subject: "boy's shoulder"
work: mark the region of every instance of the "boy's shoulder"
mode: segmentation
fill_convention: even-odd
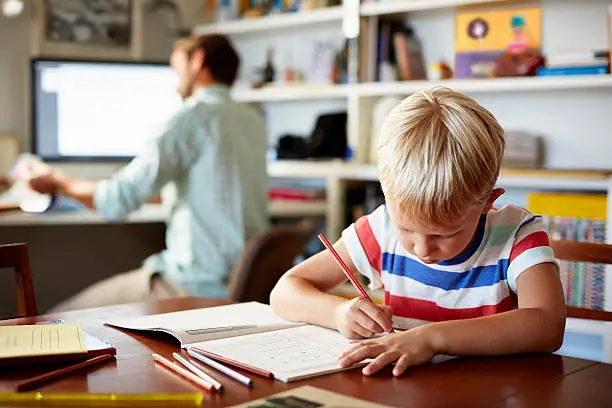
[[[546,232],[541,217],[532,213],[528,210],[524,208],[512,205],[506,205],[498,209],[492,209],[487,215],[487,241],[486,246],[494,247],[499,246],[508,250],[516,245],[525,238],[535,233],[540,238],[548,245]]]
[[[491,226],[499,226],[499,225],[520,227],[526,223],[533,221],[539,217],[526,209],[515,205],[504,205],[503,207],[491,209],[487,215],[487,223]]]

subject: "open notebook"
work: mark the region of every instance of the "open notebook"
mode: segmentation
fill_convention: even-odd
[[[165,332],[176,338],[183,348],[198,342],[272,331],[300,326],[301,324],[285,320],[274,313],[270,306],[255,302],[249,302],[238,304],[175,312],[141,317],[109,320],[104,324],[131,330]]]
[[[122,328],[134,330],[160,331],[170,334],[180,341],[183,348],[192,347],[219,356],[271,372],[277,380],[287,382],[343,370],[336,362],[340,353],[350,347],[350,341],[336,331],[312,325],[298,324],[284,320],[275,314],[270,306],[255,302],[177,312],[128,319],[110,320],[106,324]]]

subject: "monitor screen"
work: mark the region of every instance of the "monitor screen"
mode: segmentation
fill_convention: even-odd
[[[33,153],[44,159],[50,160],[73,159],[107,159],[132,158],[143,148],[147,140],[159,133],[159,129],[180,107],[182,100],[175,90],[178,78],[167,64],[123,62],[102,62],[35,59],[32,63],[32,81],[33,107],[32,116]]]

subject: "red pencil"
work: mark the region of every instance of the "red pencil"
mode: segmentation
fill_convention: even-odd
[[[214,353],[212,353],[197,347],[192,347],[192,349],[200,353],[205,356],[223,363],[234,366],[258,375],[268,378],[272,378],[274,377],[273,373],[263,369],[256,367],[251,366],[244,363],[223,357]]]
[[[339,255],[325,236],[319,232],[318,237],[326,248],[330,251],[343,271],[347,277],[360,293],[362,297],[368,300],[373,303],[375,303],[356,278],[351,272],[346,264]],[[389,333],[394,333],[394,329],[390,329]]]
[[[57,379],[77,370],[106,361],[115,357],[112,355],[106,354],[89,359],[82,362],[58,369],[23,381],[15,385],[16,391],[21,391],[35,387],[47,382]]]

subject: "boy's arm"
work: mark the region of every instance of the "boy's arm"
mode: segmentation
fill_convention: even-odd
[[[399,334],[386,336],[378,341],[366,342],[353,347],[341,356],[340,365],[348,366],[368,358],[375,358],[363,371],[366,375],[373,374],[389,364],[395,363],[394,375],[401,375],[407,367],[425,363],[438,353],[458,356],[497,355],[536,352],[551,352],[558,349],[562,344],[565,325],[565,302],[561,284],[555,266],[550,263],[541,263],[533,266],[523,272],[517,280],[518,309],[494,315],[471,319],[433,323],[418,327]]]
[[[301,263],[290,270],[280,279],[271,294],[270,301],[272,307],[276,313],[285,318],[294,321],[299,321],[339,330],[348,337],[354,338],[361,337],[368,337],[375,333],[390,330],[392,324],[391,317],[392,311],[387,307],[377,306],[370,302],[360,298],[350,300],[326,293],[348,280],[329,251],[324,250]],[[358,272],[342,239],[333,244],[335,249],[356,277]]]
[[[566,308],[564,296],[558,273],[553,264],[545,263],[533,266],[522,273],[517,279],[518,309],[495,315],[461,321],[440,322],[429,325],[434,350],[439,354],[462,355],[494,355],[533,352],[551,352],[557,350],[562,344],[565,325],[565,314]]]

